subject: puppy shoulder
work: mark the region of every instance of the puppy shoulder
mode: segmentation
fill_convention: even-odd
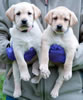
[[[9,30],[10,34],[14,33],[15,31],[16,33],[16,28],[14,24]]]
[[[9,30],[10,35],[12,36],[14,32],[14,30],[15,29],[11,28]]]
[[[76,37],[74,33],[72,28],[69,28],[69,36],[73,47],[78,47],[79,45],[78,39]]]
[[[45,30],[44,29],[43,35],[48,35],[53,33],[52,29],[51,28],[49,24]]]
[[[73,39],[76,38],[77,39],[74,32],[72,28],[70,26],[68,33],[71,39],[72,37]]]
[[[46,40],[48,36],[48,29],[46,28],[43,32],[42,36],[42,40]]]
[[[72,28],[70,26],[68,30],[64,35],[65,38],[70,38],[68,39],[72,40],[70,39],[74,37],[74,33]]]
[[[49,26],[43,31],[42,38],[43,43],[44,41],[47,42],[50,40],[52,39],[49,39],[53,36],[50,35],[52,35],[52,31]]]
[[[36,31],[41,33],[41,30],[38,23],[36,22],[38,21],[34,21],[33,31]]]

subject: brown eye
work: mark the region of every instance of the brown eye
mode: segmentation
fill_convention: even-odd
[[[57,20],[58,18],[59,17],[54,17],[53,20]]]
[[[21,13],[19,12],[17,13],[15,14],[19,16],[20,16]]]
[[[28,15],[31,15],[33,13],[29,12],[28,11]]]
[[[68,21],[68,19],[66,18],[64,18],[64,21]]]

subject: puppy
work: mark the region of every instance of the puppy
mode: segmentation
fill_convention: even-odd
[[[42,77],[46,79],[47,78],[49,77],[50,73],[48,66],[49,60],[49,49],[52,44],[57,44],[63,47],[65,51],[66,55],[66,60],[64,64],[64,67],[60,66],[59,69],[59,76],[54,87],[51,92],[51,96],[54,98],[56,98],[57,97],[59,93],[59,89],[60,89],[62,85],[64,80],[69,80],[72,76],[72,65],[75,53],[77,48],[78,48],[79,44],[75,36],[71,27],[75,24],[77,23],[77,18],[74,13],[67,8],[62,6],[61,6],[59,7],[58,7],[48,12],[48,13],[45,17],[46,22],[48,23],[48,27],[45,30],[42,37],[41,55],[40,68],[39,66],[40,72]]]
[[[29,81],[30,77],[30,75],[28,69],[27,64],[24,59],[24,55],[25,51],[26,51],[32,47],[36,50],[38,57],[38,58],[40,57],[40,53],[41,39],[42,33],[40,29],[38,23],[37,25],[36,18],[37,20],[41,13],[41,11],[34,5],[29,3],[23,2],[21,3],[20,3],[13,5],[7,10],[6,14],[9,19],[13,22],[13,26],[14,27],[10,28],[11,39],[10,44],[12,45],[16,59],[17,60],[13,62],[13,71],[14,81],[15,87],[13,96],[16,97],[22,96],[21,95],[21,84],[20,79],[23,79],[25,81]],[[20,71],[20,75],[19,73]]]

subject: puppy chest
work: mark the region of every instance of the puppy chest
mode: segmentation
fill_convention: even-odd
[[[75,42],[74,44],[75,41],[74,36],[68,33],[68,34],[61,35],[57,35],[53,33],[54,34],[50,34],[46,36],[47,41],[49,46],[53,44],[57,44],[62,46],[64,48],[72,48],[70,47],[74,46]]]
[[[12,41],[13,41],[15,49],[17,47],[18,48],[22,48],[20,50],[24,51],[24,52],[31,48],[32,47],[34,47],[36,49],[40,47],[41,42],[41,38],[39,37],[35,37],[37,38],[30,36],[22,36],[18,37],[13,37]]]
[[[48,40],[48,44],[49,46],[53,44],[57,44],[63,46],[67,44],[64,44],[63,38],[62,40],[60,37],[55,36],[52,36],[47,39]]]

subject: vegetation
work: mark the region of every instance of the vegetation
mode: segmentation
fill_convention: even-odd
[[[6,100],[6,97],[3,93],[3,84],[5,77],[5,75],[4,74],[0,74],[0,100]]]

